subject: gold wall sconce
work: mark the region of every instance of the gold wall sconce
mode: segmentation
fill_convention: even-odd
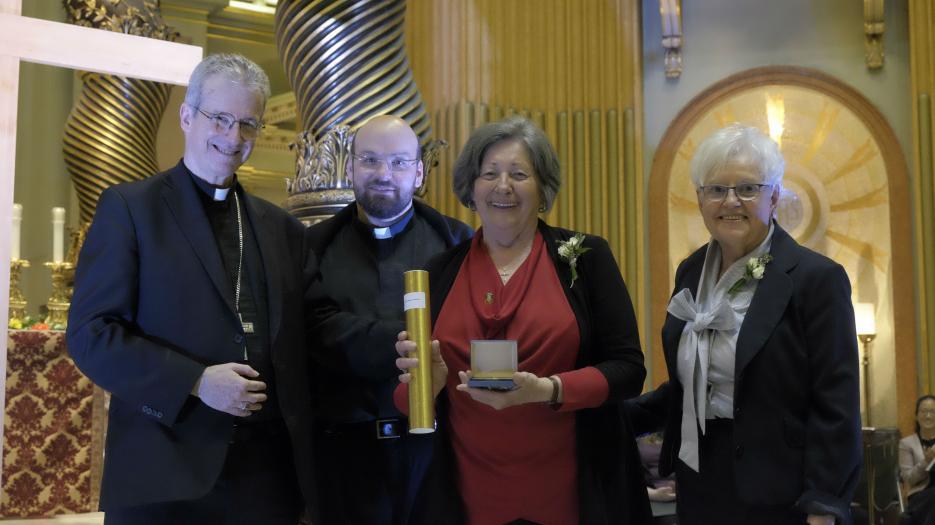
[[[864,0],[864,9],[865,53],[866,62],[868,69],[878,69],[883,67],[884,61],[884,47],[883,38],[885,29],[884,18],[884,14],[885,0]]]

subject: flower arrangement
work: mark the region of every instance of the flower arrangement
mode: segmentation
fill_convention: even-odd
[[[10,318],[8,322],[8,329],[15,330],[64,330],[66,326],[56,323],[51,325],[41,320],[28,315],[22,319],[18,318]]]
[[[748,259],[745,268],[744,275],[740,278],[729,288],[727,292],[729,296],[733,296],[748,282],[752,280],[761,280],[765,273],[766,265],[774,259],[770,254],[765,254],[758,257],[752,257]]]
[[[573,287],[575,281],[578,277],[577,270],[577,263],[578,257],[591,249],[583,246],[584,236],[582,233],[577,233],[567,240],[559,243],[558,250],[559,256],[568,263],[571,271],[571,282],[570,287]]]

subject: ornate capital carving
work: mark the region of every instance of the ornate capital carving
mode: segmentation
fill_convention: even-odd
[[[178,38],[179,34],[166,25],[160,14],[158,0],[64,0],[63,3],[69,22],[81,26],[97,28],[117,32],[162,40],[174,41]]]

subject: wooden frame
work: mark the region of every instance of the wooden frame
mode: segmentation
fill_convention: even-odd
[[[20,60],[73,69],[80,69],[181,85],[186,85],[191,72],[202,58],[202,47],[158,40],[20,16],[23,0],[0,0],[0,261],[6,261],[0,265],[0,308],[2,312],[3,334],[0,338],[0,413],[5,409],[9,283],[10,240],[14,181]],[[0,425],[0,444],[2,444],[2,425]]]

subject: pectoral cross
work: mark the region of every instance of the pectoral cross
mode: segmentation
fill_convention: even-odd
[[[252,322],[244,322],[242,315],[239,311],[237,314],[244,333],[247,334],[254,334],[254,326]],[[247,344],[245,340],[244,345],[244,353],[243,358],[245,362],[249,361]]]
[[[254,330],[254,325],[252,322],[248,322],[244,321],[241,313],[237,313],[244,332],[246,334],[251,334],[255,333]]]

